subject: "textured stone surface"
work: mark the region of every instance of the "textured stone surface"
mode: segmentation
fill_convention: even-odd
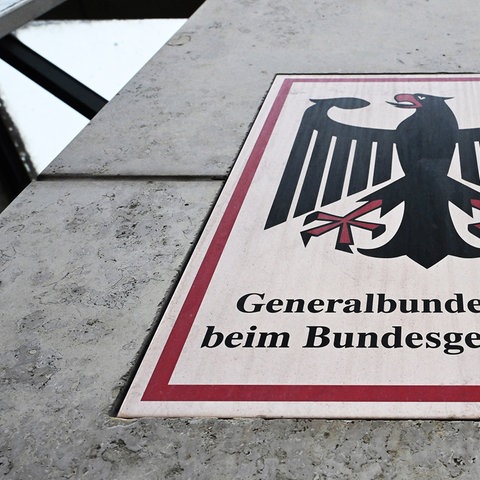
[[[450,0],[422,1],[372,0],[359,2],[344,0],[297,0],[293,2],[285,0],[208,0],[174,37],[92,122],[44,173],[59,174],[127,175],[132,174],[165,175],[224,175],[229,169],[263,99],[276,73],[474,72],[480,70],[480,60],[474,47],[480,40],[476,16],[468,14],[478,7],[473,0],[458,0],[453,9]]]
[[[223,175],[231,165],[275,72],[463,72],[480,70],[476,46],[480,38],[474,0],[447,1],[369,0],[361,1],[209,0],[178,34],[62,154],[47,171],[57,179],[33,184],[0,216],[0,477],[12,479],[293,479],[479,479],[480,423],[469,421],[354,421],[233,419],[144,419],[125,421],[112,417],[113,407],[155,319],[156,314],[208,212],[222,182],[207,180],[209,174]],[[205,180],[177,181],[87,178],[91,176],[201,174]],[[86,176],[81,180],[62,179],[61,174]]]
[[[61,431],[57,437],[59,452],[48,459],[41,461],[32,456],[32,464],[24,466],[18,478],[80,478],[213,479],[334,479],[357,478],[362,480],[419,478],[426,479],[452,478],[465,479],[478,477],[477,454],[472,437],[478,437],[478,425],[455,423],[446,425],[421,422],[403,422],[396,424],[381,422],[348,422],[308,420],[235,420],[141,420],[127,424],[108,420],[97,426],[101,434],[92,436],[76,429],[78,436]],[[30,446],[34,438],[27,438],[23,443]],[[432,437],[438,450],[431,451]],[[46,430],[47,440],[51,440],[50,432]],[[39,477],[38,472],[45,472],[45,477]],[[461,430],[467,435],[462,438]]]
[[[0,469],[15,472],[16,478],[48,478],[39,473],[46,472],[55,479],[72,475],[77,455],[86,456],[95,441],[101,442],[104,423],[154,321],[159,305],[171,286],[220,186],[220,182],[128,182],[63,181],[59,182],[40,182],[26,190],[3,214],[0,220],[0,290],[2,334],[0,338],[0,424],[2,428],[0,439]]]

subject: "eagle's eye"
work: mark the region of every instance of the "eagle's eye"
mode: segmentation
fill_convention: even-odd
[[[423,96],[418,96],[419,101],[420,100],[423,100],[427,97]]]

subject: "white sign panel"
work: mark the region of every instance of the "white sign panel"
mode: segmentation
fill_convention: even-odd
[[[480,236],[480,183],[478,163],[480,132],[480,76],[283,76],[276,78],[119,412],[121,417],[156,416],[243,416],[351,418],[476,418],[480,416]]]

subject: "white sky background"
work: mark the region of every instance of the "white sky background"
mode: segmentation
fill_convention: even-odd
[[[109,101],[134,75],[171,37],[187,21],[183,19],[147,19],[143,20],[70,21],[33,22],[18,30],[16,34],[21,41]],[[3,100],[20,133],[37,171],[42,171],[78,133],[88,123],[87,119],[5,63],[0,60],[0,96]]]

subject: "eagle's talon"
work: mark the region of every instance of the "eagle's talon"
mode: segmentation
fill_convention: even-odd
[[[477,237],[480,238],[480,223],[476,223],[468,225],[468,231]]]
[[[353,253],[353,252],[349,244],[343,243],[337,243],[335,247],[336,250],[339,250],[348,253]]]
[[[386,227],[384,224],[380,224],[373,230],[372,231],[372,239],[375,239],[384,233],[385,233],[386,229]]]
[[[305,217],[303,225],[306,225],[313,222],[314,221],[318,220],[318,214],[321,212],[317,211],[315,211],[309,214]]]
[[[305,232],[301,232],[302,241],[303,241],[305,247],[306,247],[308,243],[311,238],[312,235],[307,231],[303,231]]]

